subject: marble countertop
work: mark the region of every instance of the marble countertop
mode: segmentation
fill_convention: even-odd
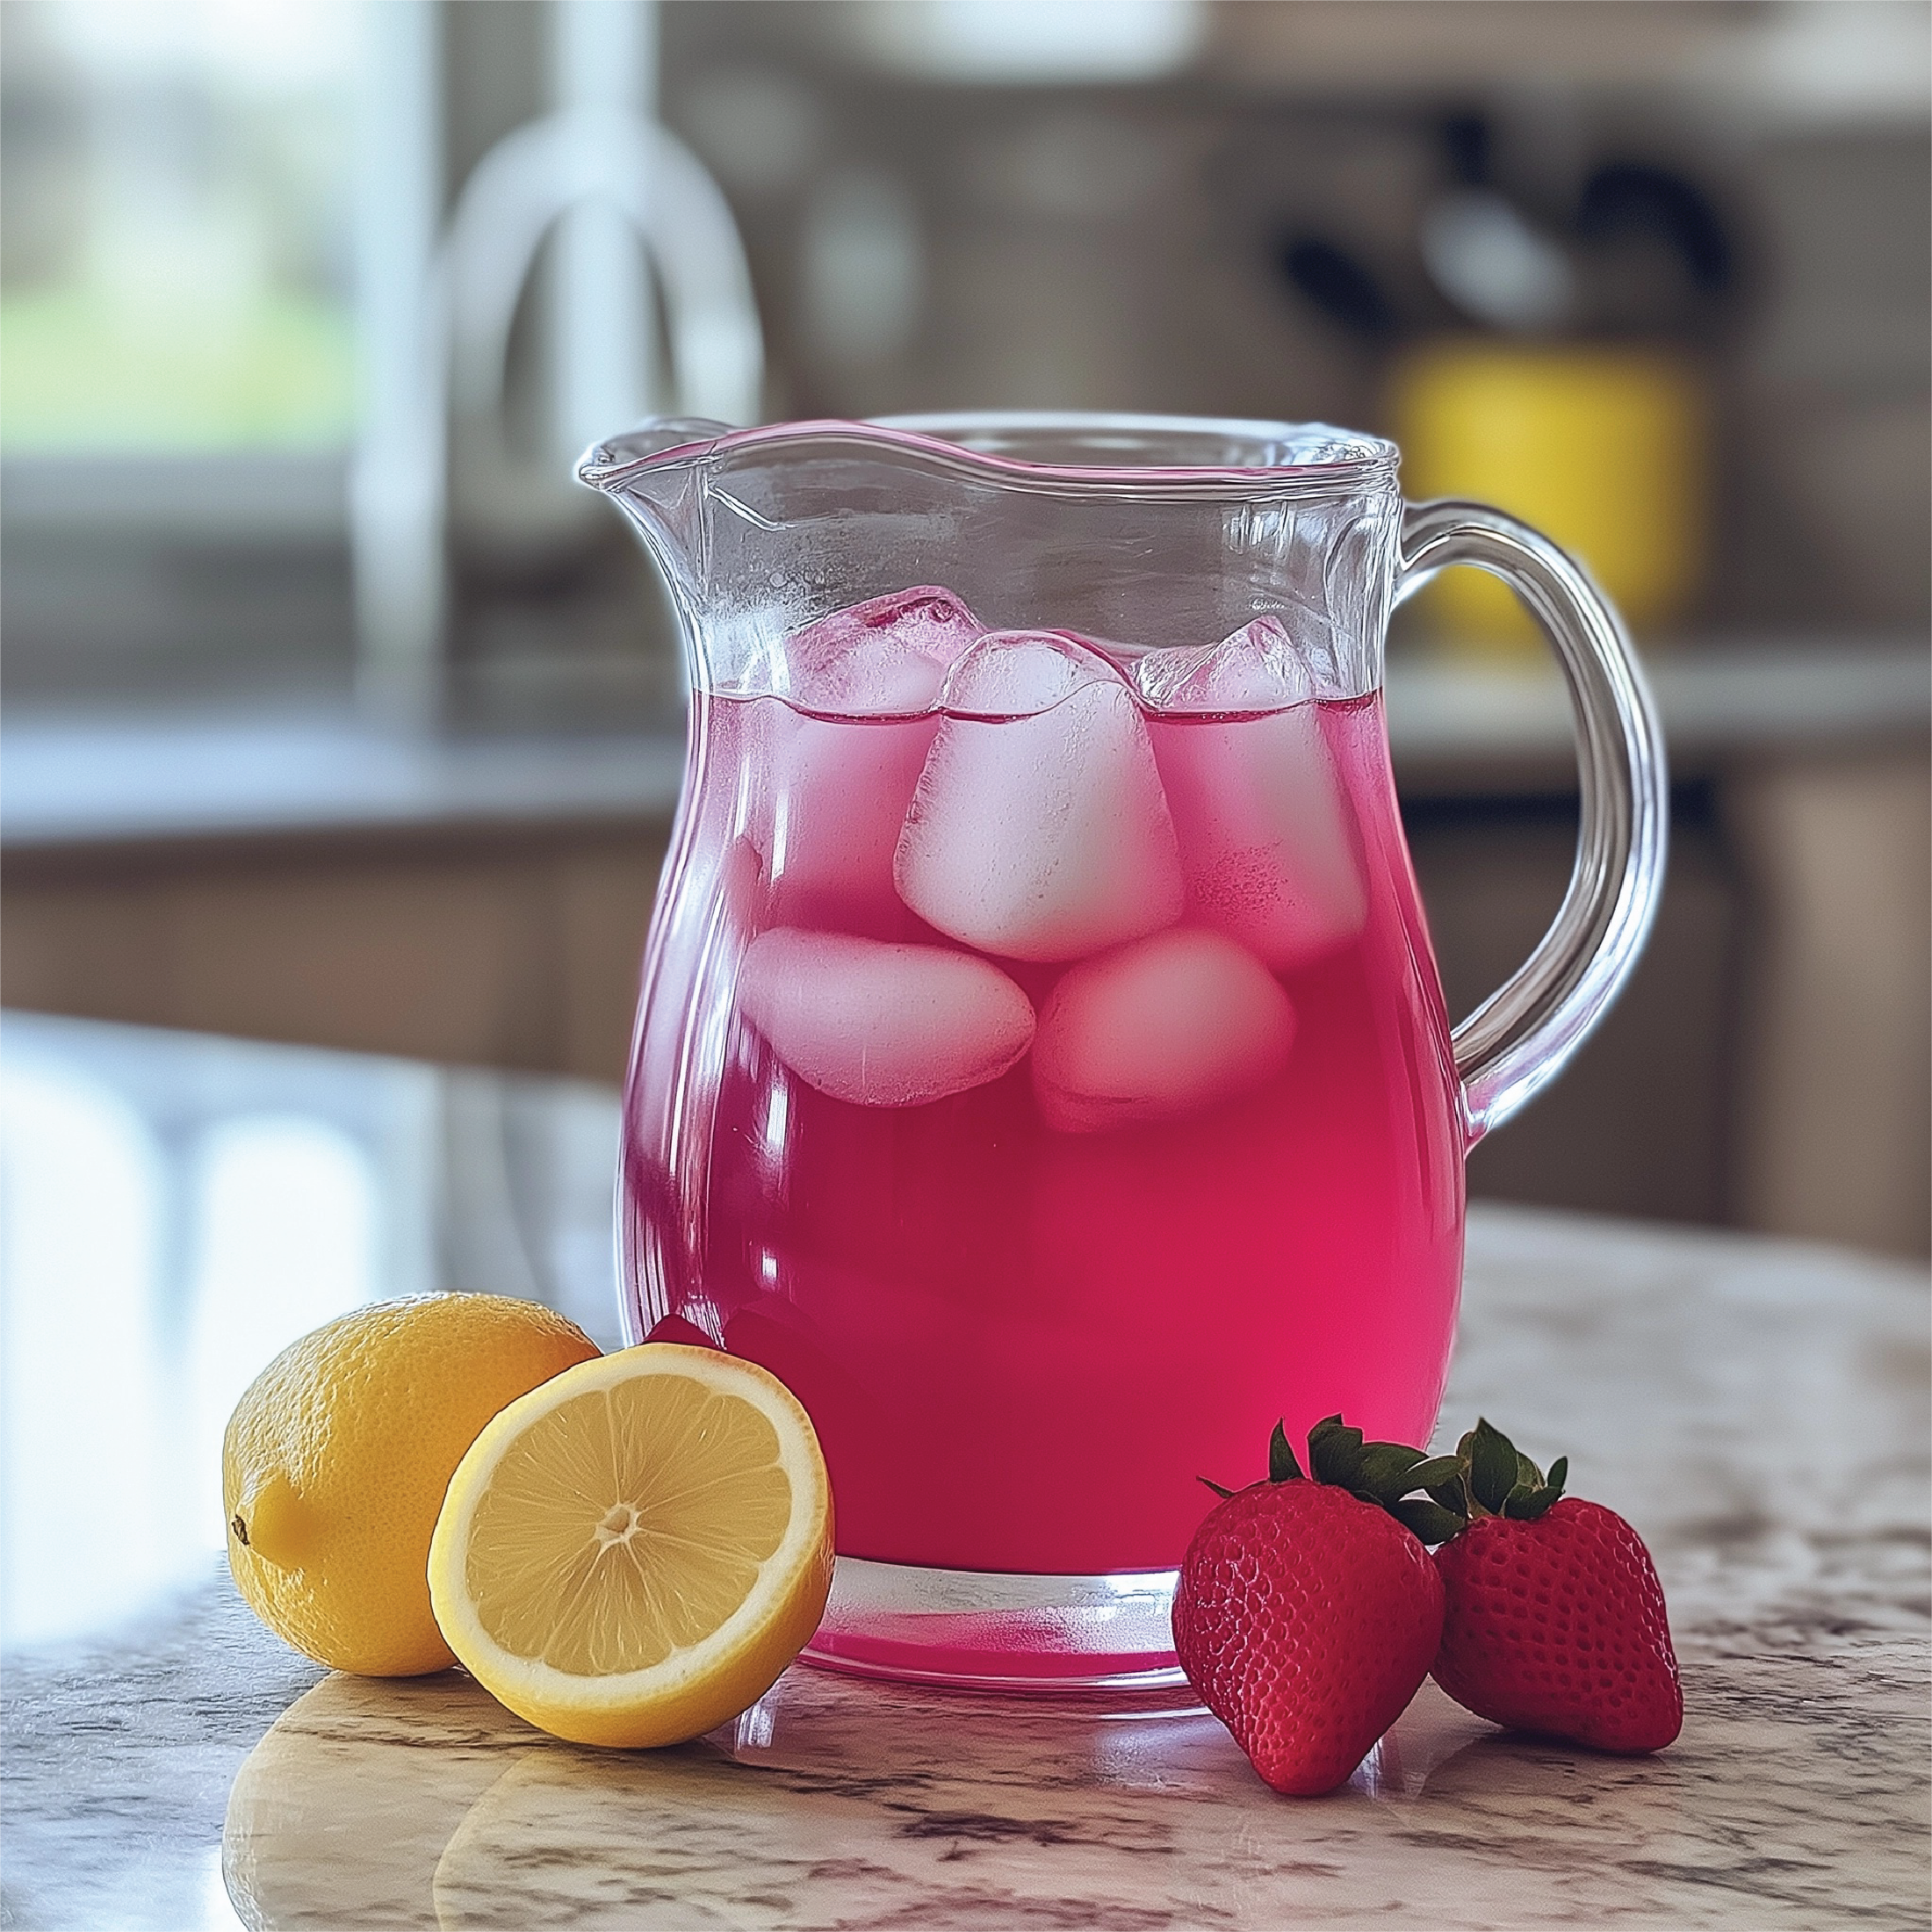
[[[1923,1928],[1929,1921],[1928,1298],[1922,1268],[1793,1244],[1490,1207],[1472,1215],[1463,1330],[1444,1430],[1487,1409],[1540,1460],[1568,1450],[1575,1487],[1631,1516],[1658,1557],[1685,1673],[1684,1735],[1654,1759],[1619,1760],[1499,1733],[1425,1689],[1344,1792],[1294,1802],[1262,1787],[1219,1725],[1179,1700],[998,1700],[905,1690],[797,1669],[723,1732],[667,1753],[604,1755],[552,1742],[509,1717],[459,1674],[387,1684],[322,1674],[253,1624],[222,1574],[203,1477],[234,1387],[286,1337],[368,1295],[473,1276],[454,1230],[484,1217],[525,1285],[598,1323],[592,1226],[602,1216],[615,1105],[585,1089],[70,1023],[15,1020],[0,1038],[6,1124],[4,1566],[4,1842],[0,1924],[26,1932],[201,1932],[204,1928],[1202,1928],[1330,1927]],[[78,1336],[106,1379],[73,1379]]]

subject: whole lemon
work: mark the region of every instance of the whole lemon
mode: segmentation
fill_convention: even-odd
[[[571,1322],[537,1303],[496,1296],[452,1294],[371,1305],[328,1323],[286,1347],[248,1388],[229,1419],[223,1444],[223,1488],[231,1569],[245,1602],[285,1640],[323,1665],[368,1676],[407,1676],[443,1669],[455,1661],[433,1617],[426,1573],[430,1540],[451,1474],[481,1430],[501,1409],[566,1367],[598,1357],[599,1348]]]

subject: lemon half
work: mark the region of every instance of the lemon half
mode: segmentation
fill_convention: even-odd
[[[699,1735],[757,1701],[813,1633],[825,1605],[833,1569],[833,1510],[826,1467],[809,1417],[782,1382],[757,1366],[710,1349],[657,1342],[579,1365],[510,1404],[484,1429],[456,1469],[430,1545],[428,1581],[437,1622],[457,1658],[508,1708],[552,1734],[582,1743],[629,1747],[669,1744]]]

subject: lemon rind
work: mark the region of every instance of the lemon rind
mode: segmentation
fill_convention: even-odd
[[[454,1474],[431,1541],[428,1575],[438,1624],[458,1659],[506,1705],[595,1719],[668,1703],[728,1672],[783,1621],[816,1564],[829,1572],[831,1489],[823,1456],[807,1415],[794,1395],[768,1371],[716,1350],[653,1342],[577,1365],[514,1402],[486,1426]],[[463,1554],[476,1510],[501,1453],[537,1417],[580,1395],[651,1374],[674,1374],[753,1402],[773,1425],[794,1499],[812,1498],[817,1507],[795,1510],[779,1546],[763,1563],[745,1601],[707,1637],[643,1669],[594,1678],[503,1649],[478,1618],[464,1581]]]

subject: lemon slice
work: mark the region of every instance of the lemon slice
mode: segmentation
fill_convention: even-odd
[[[656,1342],[569,1368],[507,1407],[486,1427],[455,1470],[430,1545],[428,1582],[437,1623],[455,1655],[505,1706],[539,1727],[575,1742],[625,1747],[664,1745],[696,1736],[756,1702],[811,1637],[824,1611],[833,1572],[833,1504],[825,1462],[807,1414],[783,1385],[760,1366],[710,1349]]]

